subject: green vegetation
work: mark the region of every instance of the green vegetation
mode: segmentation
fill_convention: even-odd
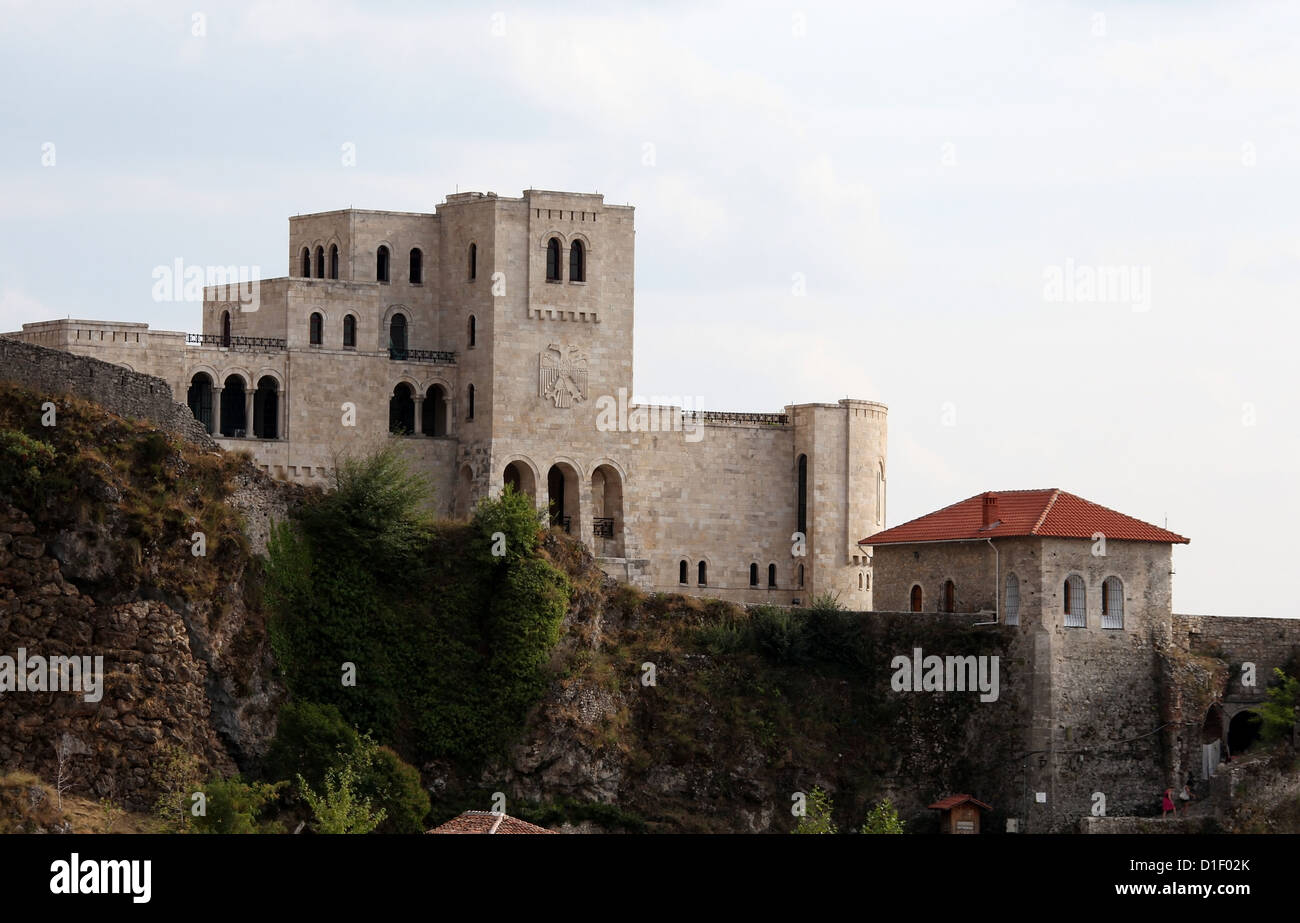
[[[56,449],[47,442],[33,438],[22,432],[7,429],[0,431],[0,492],[45,493],[48,489],[47,477],[55,469]]]
[[[193,794],[201,789],[201,780],[197,758],[185,749],[175,745],[168,745],[160,750],[160,757],[156,763],[152,781],[160,793],[153,809],[168,832],[187,832],[192,815]]]
[[[887,799],[874,806],[869,813],[859,832],[865,834],[904,834],[905,826],[891,800]]]
[[[831,797],[819,787],[815,787],[807,794],[806,813],[799,820],[793,832],[797,834],[834,834],[838,832],[832,817],[833,805]]]
[[[243,781],[239,775],[230,778],[210,780],[202,789],[206,800],[204,813],[193,818],[193,830],[198,833],[225,834],[280,833],[284,831],[280,823],[260,817],[287,783],[281,782],[273,784]]]
[[[547,667],[569,599],[569,581],[538,550],[540,522],[530,498],[508,489],[498,498],[481,501],[469,524],[433,523],[426,514],[429,486],[410,471],[401,455],[389,448],[367,458],[343,462],[334,490],[306,506],[295,519],[273,529],[266,569],[272,646],[288,686],[298,701],[335,705],[346,724],[372,732],[375,738],[415,761],[442,757],[473,766],[498,753],[518,734],[528,709],[540,699],[547,682]],[[344,685],[344,664],[355,665],[356,685]]]
[[[327,770],[323,792],[317,795],[300,775],[297,780],[299,788],[312,810],[316,832],[323,834],[363,834],[372,832],[385,820],[386,812],[382,809],[373,809],[371,800],[359,793],[356,773],[352,766],[345,765]]]
[[[1289,675],[1280,668],[1274,668],[1274,681],[1266,691],[1268,700],[1258,707],[1260,738],[1266,743],[1274,743],[1291,738],[1297,719],[1297,705],[1300,705],[1300,679]]]

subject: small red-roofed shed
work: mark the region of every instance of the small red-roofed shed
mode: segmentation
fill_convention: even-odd
[[[954,794],[928,806],[941,812],[940,825],[940,833],[969,834],[978,834],[980,830],[980,810],[992,810],[991,806],[975,798],[969,794]]]

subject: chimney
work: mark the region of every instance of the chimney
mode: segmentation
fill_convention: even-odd
[[[999,521],[997,495],[992,492],[986,492],[982,498],[982,526],[986,528]]]

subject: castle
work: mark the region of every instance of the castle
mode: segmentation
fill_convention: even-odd
[[[601,195],[527,190],[518,199],[473,192],[451,194],[432,214],[348,209],[289,218],[289,276],[240,284],[225,273],[203,290],[202,334],[150,330],[146,324],[73,320],[26,324],[13,338],[109,361],[165,380],[224,449],[248,451],[266,472],[288,480],[324,483],[339,455],[394,437],[434,482],[440,514],[465,517],[477,500],[510,485],[531,495],[552,521],[594,549],[607,573],[646,589],[708,595],[742,603],[796,604],[832,592],[850,609],[872,609],[870,556],[858,543],[862,530],[885,527],[886,407],[866,399],[792,405],[773,413],[722,413],[681,404],[633,404],[634,208],[607,204]]]
[[[1172,546],[1187,539],[1058,490],[988,492],[891,529],[886,524],[886,407],[866,400],[787,405],[780,413],[719,413],[690,405],[633,403],[633,210],[593,195],[526,190],[520,199],[477,193],[453,194],[431,214],[345,210],[290,218],[290,277],[203,287],[203,333],[160,332],[138,323],[62,320],[30,324],[0,340],[0,375],[104,400],[131,414],[170,422],[173,410],[228,450],[247,450],[263,470],[284,480],[324,483],[340,454],[395,440],[435,482],[440,514],[465,517],[477,500],[512,485],[594,552],[607,573],[645,589],[791,606],[833,592],[846,609],[876,613],[881,626],[943,634],[982,625],[1003,653],[1003,695],[985,706],[990,727],[1016,727],[1020,743],[1015,760],[985,778],[981,793],[1022,830],[1062,830],[1096,817],[1096,795],[1106,795],[1111,815],[1141,812],[1162,788],[1196,772],[1203,781],[1215,773],[1221,751],[1249,745],[1251,718],[1273,670],[1300,656],[1300,620],[1178,615],[1172,607]],[[184,393],[192,417],[170,402]],[[1219,785],[1230,800],[1234,775]]]

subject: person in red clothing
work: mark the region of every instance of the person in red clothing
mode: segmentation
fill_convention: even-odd
[[[1172,797],[1172,788],[1167,788],[1164,793],[1162,803],[1162,819],[1174,811],[1175,807]]]

